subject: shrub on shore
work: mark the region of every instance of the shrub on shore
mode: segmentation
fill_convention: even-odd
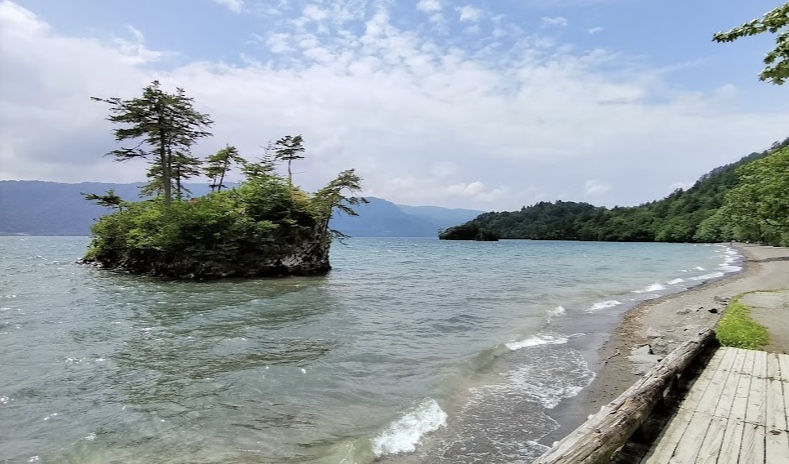
[[[765,327],[753,320],[750,316],[750,308],[740,301],[744,293],[731,300],[722,318],[719,322],[716,329],[716,336],[721,345],[747,349],[757,349],[767,344],[769,337],[768,331]]]

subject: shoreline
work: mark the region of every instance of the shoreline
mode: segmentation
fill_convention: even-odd
[[[585,421],[588,416],[597,412],[641,378],[636,361],[642,361],[640,368],[642,372],[670,352],[674,347],[691,338],[701,329],[715,327],[730,299],[738,294],[749,291],[789,287],[789,248],[783,248],[736,243],[732,245],[742,257],[742,270],[709,281],[680,292],[645,301],[631,308],[619,316],[619,321],[608,336],[590,356],[589,365],[595,373],[595,379],[576,396],[566,400],[549,413],[561,425],[558,429],[542,438],[539,443],[550,446],[553,442],[561,439]],[[631,359],[632,349],[649,345],[655,356],[647,355],[644,348],[644,354]]]

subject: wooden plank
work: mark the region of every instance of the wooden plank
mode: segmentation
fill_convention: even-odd
[[[767,390],[766,401],[767,421],[765,447],[766,462],[776,462],[789,463],[789,433],[787,423],[785,395],[788,393],[784,390],[789,384],[781,381],[781,363],[779,354],[769,353],[767,357]]]
[[[766,363],[767,359],[766,352],[754,351],[754,364],[752,373],[751,390],[749,396],[745,422],[756,425],[763,426],[766,424],[766,411],[765,407],[766,403]]]
[[[780,366],[780,377],[783,389],[784,395],[784,414],[787,421],[787,425],[789,425],[789,355],[783,354],[779,354],[778,358]]]
[[[732,372],[732,368],[737,355],[737,350],[726,349],[723,358],[719,367],[710,379],[709,382],[695,406],[696,410],[712,415],[716,409],[729,376]],[[691,400],[696,400],[697,397],[688,395]]]
[[[760,464],[765,463],[765,427],[749,423],[745,423],[739,458],[739,462],[745,464]]]
[[[713,413],[716,416],[728,419],[732,411],[737,391],[737,387],[742,376],[742,368],[746,353],[745,350],[736,350],[732,367],[722,391],[720,395],[720,399],[716,408]]]
[[[726,430],[728,423],[728,419],[724,417],[711,416],[711,420],[695,461],[694,462],[700,464],[716,464],[721,451]]]
[[[722,368],[722,363],[728,352],[728,348],[720,347],[715,353],[707,365],[690,387],[688,392],[679,407],[681,408],[688,407],[695,410],[697,405],[700,401],[715,374]]]
[[[787,420],[785,412],[785,407],[783,385],[780,378],[780,363],[778,355],[771,353],[767,355],[766,414],[767,412],[766,423],[768,431],[773,430],[787,430]]]
[[[743,363],[742,370],[739,375],[740,378],[738,383],[737,390],[730,415],[730,418],[744,422],[748,408],[748,401],[752,379],[751,373],[753,369],[754,357],[754,352],[749,350],[742,350],[746,353]]]
[[[668,463],[673,464],[695,464],[697,461],[697,457],[706,434],[710,426],[713,416],[707,413],[696,411],[693,416],[684,433],[680,439],[672,456]]]
[[[783,382],[789,382],[789,355],[785,354],[778,354],[778,359],[780,366],[780,377]]]
[[[789,463],[789,433],[785,430],[770,429],[765,429],[766,434],[765,439],[765,463]]]
[[[723,435],[723,444],[720,451],[720,455],[717,464],[738,464],[739,460],[740,450],[742,442],[745,423],[740,420],[733,419],[729,419],[726,429]]]
[[[681,410],[674,416],[661,434],[656,440],[654,446],[642,461],[642,464],[664,464],[669,462],[674,454],[678,444],[694,416],[694,410],[685,408]]]

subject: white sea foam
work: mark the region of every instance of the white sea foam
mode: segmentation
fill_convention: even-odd
[[[546,311],[548,318],[548,322],[551,322],[554,318],[562,316],[566,314],[566,309],[562,306],[558,306],[550,310]]]
[[[681,283],[685,281],[686,280],[681,278],[677,278],[667,282],[667,284],[671,285],[675,285]]]
[[[726,247],[725,251],[723,252],[726,256],[723,262],[718,266],[718,270],[719,270],[725,273],[734,272],[740,271],[743,267],[735,264],[739,261],[739,254],[736,250],[732,248]]]
[[[520,341],[506,343],[506,347],[513,351],[516,351],[520,349],[534,346],[545,345],[566,344],[569,338],[564,337],[557,337],[550,335],[539,335],[539,334]]]
[[[723,273],[736,272],[742,270],[742,266],[725,265],[719,266],[719,268]]]
[[[617,300],[608,300],[594,303],[587,311],[590,312],[598,311],[599,310],[614,307],[621,304],[621,302]]]
[[[377,458],[389,454],[395,454],[413,452],[423,436],[444,426],[448,417],[435,400],[429,399],[390,424],[383,432],[373,439],[372,449]]]
[[[697,281],[702,281],[717,278],[724,276],[724,272],[715,272],[707,274],[691,278],[690,280]]]
[[[699,266],[695,267],[696,270],[701,271],[705,271],[705,269],[703,267]]]
[[[561,359],[556,359],[549,365],[543,366],[529,365],[514,370],[509,373],[510,380],[515,387],[540,403],[543,407],[551,409],[557,406],[563,399],[575,396],[595,379],[595,373],[591,371],[580,352],[572,350],[561,354]]]
[[[659,283],[655,283],[651,285],[650,285],[643,289],[634,291],[634,293],[649,293],[658,291],[665,290],[665,286]]]

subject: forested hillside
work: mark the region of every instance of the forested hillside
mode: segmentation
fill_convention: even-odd
[[[519,239],[616,241],[713,242],[735,239],[777,244],[787,244],[789,233],[784,218],[789,217],[789,186],[783,187],[789,174],[785,159],[789,153],[789,138],[763,152],[753,153],[732,164],[716,168],[703,176],[688,190],[679,189],[663,199],[633,207],[615,207],[610,209],[585,203],[559,201],[553,202],[541,202],[514,212],[496,212],[484,213],[471,221],[481,228],[491,231],[502,238]],[[452,231],[447,229],[440,237],[449,239]],[[766,212],[757,218],[756,211]],[[770,204],[771,211],[763,210]]]

